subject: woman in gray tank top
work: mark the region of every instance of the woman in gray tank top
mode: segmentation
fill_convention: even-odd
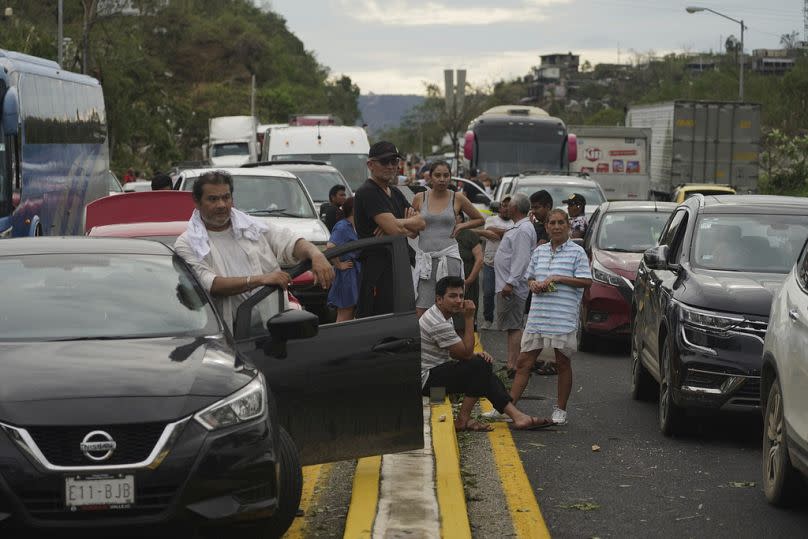
[[[426,223],[426,228],[419,233],[419,249],[431,258],[431,271],[428,278],[422,273],[417,286],[416,310],[419,317],[435,303],[435,287],[439,267],[445,258],[445,262],[448,275],[463,277],[463,270],[455,235],[462,230],[468,228],[476,228],[484,224],[484,218],[464,194],[455,192],[449,188],[451,177],[449,165],[445,162],[439,161],[432,164],[430,168],[431,188],[414,196],[413,207],[420,212]],[[470,219],[457,224],[456,216],[462,212]]]

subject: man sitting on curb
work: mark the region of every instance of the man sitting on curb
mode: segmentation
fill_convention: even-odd
[[[422,389],[424,395],[429,395],[431,387],[444,387],[447,393],[461,393],[465,395],[455,422],[456,431],[491,431],[492,426],[471,419],[472,408],[481,396],[489,399],[496,410],[512,419],[514,430],[536,430],[554,425],[549,419],[529,416],[514,406],[506,389],[499,378],[493,374],[492,367],[493,358],[488,353],[474,354],[474,321],[475,305],[471,300],[464,300],[464,279],[454,276],[447,276],[437,281],[435,291],[435,304],[424,313],[419,320],[421,336]],[[466,322],[462,338],[456,333],[451,316],[459,312],[463,313]]]

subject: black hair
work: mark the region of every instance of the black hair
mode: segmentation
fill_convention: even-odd
[[[552,197],[548,191],[544,190],[540,190],[530,195],[530,201],[532,205],[537,203],[543,206],[553,207],[553,201]]]
[[[335,184],[337,185],[332,186],[329,191],[329,201],[341,191],[345,191],[346,189],[344,185],[340,184]]]
[[[438,166],[445,166],[451,175],[451,168],[447,162],[445,161],[439,160],[441,161],[436,161],[430,164],[429,169],[430,175],[433,173]]]
[[[354,197],[348,197],[342,205],[341,208],[343,213],[344,219],[349,217],[353,214],[354,206]]]
[[[234,190],[232,177],[229,173],[219,170],[207,172],[199,177],[193,185],[192,195],[194,200],[201,203],[203,192],[204,185],[228,185],[230,193],[232,194]]]
[[[435,292],[436,296],[443,297],[446,293],[449,288],[459,288],[463,289],[465,285],[464,279],[458,276],[446,276],[437,281],[435,288]]]
[[[171,178],[167,174],[161,173],[156,173],[151,179],[151,190],[156,191],[154,190],[172,189],[173,187]]]

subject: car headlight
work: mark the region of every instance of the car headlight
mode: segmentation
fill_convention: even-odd
[[[592,267],[592,277],[595,281],[617,287],[625,287],[633,291],[633,285],[630,280],[613,272],[601,264],[597,260],[593,260]]]
[[[211,431],[245,422],[263,415],[267,407],[267,391],[264,377],[261,373],[245,386],[231,395],[196,413],[194,417],[202,426]]]
[[[745,320],[741,317],[735,317],[721,313],[699,309],[697,309],[680,304],[682,319],[685,324],[708,331],[719,332],[724,332],[736,326]]]

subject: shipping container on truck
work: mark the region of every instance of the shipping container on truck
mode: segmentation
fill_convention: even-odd
[[[630,106],[626,116],[626,126],[652,129],[650,173],[652,193],[658,197],[668,197],[677,186],[695,183],[729,185],[739,193],[755,193],[757,189],[761,132],[760,105],[755,103],[677,100],[658,104]]]
[[[568,129],[570,134],[575,134],[577,141],[577,159],[570,161],[570,172],[588,175],[592,179],[598,182],[606,194],[608,200],[647,200],[650,192],[650,175],[649,170],[651,129],[619,126],[609,126],[569,125]]]

